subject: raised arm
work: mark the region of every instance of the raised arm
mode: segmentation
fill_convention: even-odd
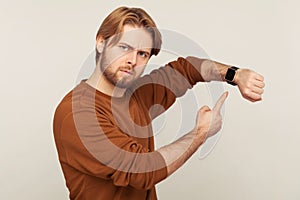
[[[176,98],[182,96],[189,89],[199,82],[222,81],[226,81],[225,78],[228,70],[231,66],[214,61],[191,56],[186,58],[179,57],[178,59],[169,63],[165,66],[151,72],[150,74],[143,77],[138,80],[135,85],[136,91],[136,95],[144,99],[144,104],[148,109],[155,104],[161,105],[163,109],[158,110],[156,109],[151,110],[151,116],[154,118],[166,110],[174,103]],[[237,70],[232,83],[236,83],[242,96],[249,101],[253,102],[262,100],[263,89],[265,85],[263,76],[249,69],[241,69],[243,68]]]
[[[263,76],[249,69],[243,69],[241,68],[236,70],[236,73],[233,80],[233,83],[237,84],[241,94],[244,98],[252,102],[258,101],[262,100],[262,95],[264,91],[263,89],[265,85]],[[186,60],[192,64],[200,73],[202,77],[205,82],[216,81],[226,81],[225,77],[229,68],[233,66],[224,64],[214,61],[206,59],[205,60],[195,57],[187,57]]]

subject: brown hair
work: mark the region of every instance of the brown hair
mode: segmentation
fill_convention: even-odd
[[[151,51],[151,55],[157,55],[160,50],[162,41],[160,33],[156,27],[155,23],[151,17],[141,8],[137,8],[119,7],[107,16],[102,23],[98,31],[96,37],[96,41],[101,37],[106,40],[113,36],[117,34],[121,34],[123,30],[124,25],[129,24],[135,25],[146,28],[152,36],[153,42],[153,46]],[[96,63],[97,63],[100,55],[96,47]],[[117,36],[113,42],[117,43],[120,38]]]

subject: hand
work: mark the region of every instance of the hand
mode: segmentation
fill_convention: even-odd
[[[262,100],[262,95],[264,91],[263,89],[265,85],[264,82],[264,77],[261,75],[251,70],[247,69],[238,69],[235,77],[233,81],[237,84],[240,91],[243,97],[248,100],[252,102],[254,102]]]
[[[217,102],[212,110],[207,106],[203,106],[198,112],[196,123],[196,128],[197,132],[201,133],[205,132],[206,136],[206,138],[213,136],[215,134],[221,129],[222,125],[222,117],[220,113],[221,108],[225,101],[228,95],[228,92],[224,92],[221,96]]]

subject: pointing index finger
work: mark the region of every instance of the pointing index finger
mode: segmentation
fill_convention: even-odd
[[[216,103],[213,109],[214,110],[219,112],[221,109],[221,108],[225,101],[228,95],[228,92],[224,92],[220,97]]]

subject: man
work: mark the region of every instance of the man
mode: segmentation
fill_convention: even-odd
[[[181,96],[190,88],[198,82],[208,81],[226,81],[233,85],[237,85],[243,97],[253,102],[261,100],[264,84],[262,76],[248,69],[239,69],[209,60],[194,57],[180,58],[140,78],[151,56],[158,54],[161,46],[161,36],[150,16],[143,9],[135,8],[120,7],[112,12],[103,22],[98,31],[96,39],[96,65],[95,70],[88,80],[84,80],[63,98],[56,110],[54,118],[54,135],[60,161],[70,195],[70,199],[90,200],[115,199],[145,199],[149,200],[157,199],[155,188],[155,184],[163,180],[184,164],[206,139],[219,131],[222,124],[220,110],[228,94],[226,91],[211,110],[207,105],[199,110],[194,129],[176,141],[157,150],[154,149],[153,134],[151,124],[152,120],[170,107],[175,101],[177,97]]]

